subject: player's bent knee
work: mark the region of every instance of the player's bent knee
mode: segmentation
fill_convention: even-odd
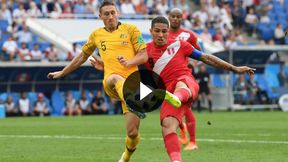
[[[132,128],[128,130],[127,135],[128,137],[132,138],[132,139],[137,137],[138,136],[138,132],[137,128]]]
[[[175,132],[176,133],[177,128],[179,124],[178,120],[175,118],[171,116],[164,118],[162,122],[162,131],[164,135],[168,135],[167,134]]]
[[[125,79],[121,76],[117,74],[111,74],[109,77],[108,75],[107,82],[110,87],[112,87],[118,82],[116,81],[123,80]]]

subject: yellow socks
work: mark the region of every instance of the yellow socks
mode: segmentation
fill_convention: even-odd
[[[140,140],[140,133],[138,133],[137,137],[133,138],[128,137],[127,135],[126,140],[126,146],[124,154],[124,162],[128,162],[130,159],[130,158],[135,150],[136,150],[136,147]]]

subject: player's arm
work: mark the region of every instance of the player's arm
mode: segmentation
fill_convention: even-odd
[[[47,76],[50,79],[56,79],[64,76],[68,74],[81,66],[88,58],[94,51],[96,49],[95,40],[95,36],[94,31],[90,36],[88,40],[85,44],[82,49],[82,52],[74,58],[73,59],[63,70],[49,73]]]
[[[47,77],[50,79],[55,79],[60,78],[68,74],[73,71],[79,67],[88,59],[89,55],[87,55],[82,52],[74,58],[67,66],[65,66],[63,70],[49,73]]]
[[[148,60],[148,56],[146,48],[139,50],[136,54],[132,59],[128,60],[122,56],[118,56],[118,58],[117,58],[120,63],[124,66],[127,67],[131,67],[140,65],[146,63]]]
[[[204,53],[196,49],[193,49],[192,54],[189,56],[192,58],[203,62],[206,64],[210,65],[214,67],[223,69],[231,71],[237,73],[241,74],[246,73],[250,74],[248,75],[253,75],[256,69],[251,68],[246,66],[240,66],[238,67],[231,64],[213,55]]]
[[[187,42],[188,42],[195,48],[200,51],[204,51],[201,49],[200,42],[200,40],[195,33],[191,31],[190,36],[190,37]]]

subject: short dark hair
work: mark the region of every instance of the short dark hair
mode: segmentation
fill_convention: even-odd
[[[157,16],[157,17],[153,19],[151,24],[151,28],[153,28],[156,23],[160,23],[167,24],[167,25],[169,29],[169,23],[168,19],[162,16]]]
[[[99,9],[99,13],[101,13],[101,9],[105,6],[107,6],[111,5],[116,7],[116,5],[113,0],[105,0],[100,4]]]

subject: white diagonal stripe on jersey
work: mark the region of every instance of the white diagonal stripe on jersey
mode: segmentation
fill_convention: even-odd
[[[164,53],[162,55],[156,62],[154,65],[153,71],[157,73],[159,75],[170,61],[176,54],[180,48],[180,41],[175,41],[175,42],[168,46]]]
[[[190,33],[185,32],[181,32],[177,37],[176,40],[182,40],[187,41],[190,37]]]

